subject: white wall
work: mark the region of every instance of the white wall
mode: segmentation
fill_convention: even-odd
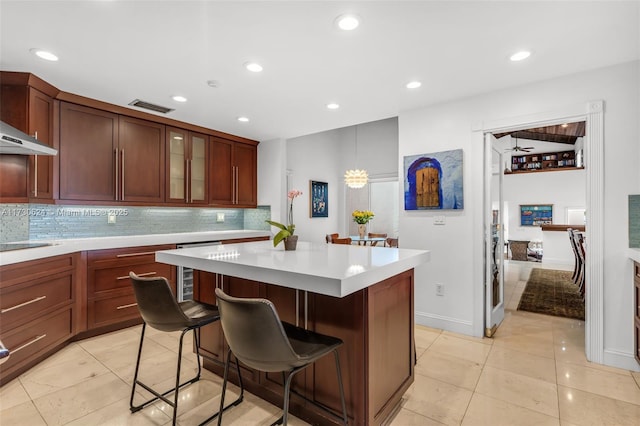
[[[508,234],[504,239],[543,241],[543,249],[550,249],[548,254],[545,250],[542,260],[549,261],[553,258],[554,263],[570,263],[573,259],[571,247],[567,244],[566,254],[560,253],[552,247],[548,247],[550,242],[545,240],[547,233],[543,233],[540,227],[520,226],[520,205],[543,204],[553,204],[553,224],[567,224],[566,211],[568,207],[585,208],[586,204],[586,178],[584,170],[566,170],[555,172],[512,174],[505,175],[503,180],[504,184],[503,190],[504,200],[507,205],[508,217],[504,219],[508,221],[506,229]]]
[[[261,142],[258,146],[258,170],[257,174],[258,190],[258,205],[269,205],[271,208],[271,216],[272,220],[281,221],[286,221],[286,195],[284,200],[282,194],[286,194],[286,141],[283,139],[277,139]]]
[[[398,138],[398,126],[396,117],[286,140],[284,148],[280,143],[274,150],[279,150],[281,158],[286,158],[286,166],[279,170],[287,169],[290,173],[291,187],[303,191],[303,195],[294,201],[294,220],[300,240],[311,241],[324,241],[326,234],[336,232],[346,236],[350,218],[345,216],[345,196],[344,173],[347,168],[365,168],[371,177],[397,176]],[[310,218],[309,201],[309,180],[327,182],[329,191],[329,218]],[[286,223],[286,190],[283,186],[277,190],[273,177],[267,177],[270,186],[267,194],[259,193],[260,204],[272,205],[272,218]],[[259,150],[259,178],[264,164],[274,157],[275,153],[268,151],[264,152],[270,156],[263,156]],[[281,217],[276,216],[273,205],[282,205]],[[270,165],[264,165],[264,169],[270,169]],[[357,159],[356,156],[356,136],[357,138]],[[275,146],[270,141],[269,146]],[[259,188],[264,187],[261,182]]]
[[[416,270],[416,319],[418,323],[480,336],[483,331],[483,135],[472,128],[482,128],[481,123],[557,111],[569,105],[583,104],[600,99],[605,101],[604,128],[605,139],[604,176],[604,238],[604,351],[606,364],[629,367],[633,365],[633,307],[631,263],[627,256],[627,194],[639,192],[639,173],[637,163],[640,153],[638,117],[640,113],[639,96],[640,67],[638,61],[630,63],[541,82],[427,108],[405,112],[399,115],[399,165],[403,156],[460,148],[464,149],[465,208],[463,212],[400,212],[400,237],[404,247],[428,249],[432,251],[431,263]],[[446,215],[446,226],[433,226],[433,214]],[[435,296],[435,283],[445,284],[445,296]]]

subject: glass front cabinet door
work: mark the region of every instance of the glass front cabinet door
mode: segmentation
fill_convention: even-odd
[[[208,136],[175,128],[167,128],[167,137],[167,202],[183,204],[207,204],[207,180]]]

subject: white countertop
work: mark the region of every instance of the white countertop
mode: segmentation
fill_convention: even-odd
[[[285,251],[282,244],[274,248],[272,241],[261,241],[241,244],[188,248],[156,252],[156,261],[262,282],[337,297],[343,297],[400,273],[411,269],[430,260],[430,251],[351,245],[339,245],[299,241],[295,251]]]
[[[267,231],[243,230],[232,230],[230,231],[190,232],[184,233],[156,234],[125,236],[51,240],[32,240],[31,243],[48,243],[54,245],[43,247],[0,252],[0,266],[31,260],[82,251],[131,247],[151,245],[188,243],[226,240],[230,239],[264,237],[272,235]]]
[[[629,258],[636,262],[639,262],[640,264],[640,249],[636,248],[629,248]]]

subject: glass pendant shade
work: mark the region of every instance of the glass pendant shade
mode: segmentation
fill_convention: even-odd
[[[365,169],[347,169],[344,176],[345,184],[350,188],[356,189],[363,188],[368,182],[368,175]],[[355,155],[356,163],[357,165],[358,151],[358,128],[359,127],[355,126]]]
[[[344,176],[345,182],[348,187],[356,189],[364,187],[368,182],[368,175],[366,170],[354,169],[346,171]]]

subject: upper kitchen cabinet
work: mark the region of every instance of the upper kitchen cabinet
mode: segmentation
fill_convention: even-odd
[[[0,119],[6,123],[36,138],[41,142],[50,146],[54,146],[54,98],[58,92],[56,88],[33,75],[28,73],[8,72],[0,72],[1,83],[0,96],[1,101],[0,114]],[[25,202],[29,199],[40,202],[54,199],[54,167],[55,156],[25,156],[3,155],[0,158],[0,171],[4,181],[0,186],[0,200],[7,202]]]
[[[157,204],[164,202],[165,170],[165,126],[158,123],[123,116],[119,117],[119,130],[120,182],[119,201],[146,202]]]
[[[63,102],[60,113],[60,199],[65,200],[137,202],[160,204],[164,201],[164,180],[165,126],[154,122],[127,117],[96,109]]]
[[[214,205],[245,207],[256,207],[257,203],[257,146],[214,137],[211,139],[210,170],[210,203]]]
[[[167,143],[166,148],[167,152],[166,181],[166,202],[184,204],[208,204],[208,165],[209,149],[208,136],[171,127],[166,127]]]
[[[60,109],[60,145],[58,154],[60,163],[60,199],[65,200],[104,201],[115,201],[117,197],[119,160],[118,150],[119,126],[118,115],[88,107],[62,102]]]

